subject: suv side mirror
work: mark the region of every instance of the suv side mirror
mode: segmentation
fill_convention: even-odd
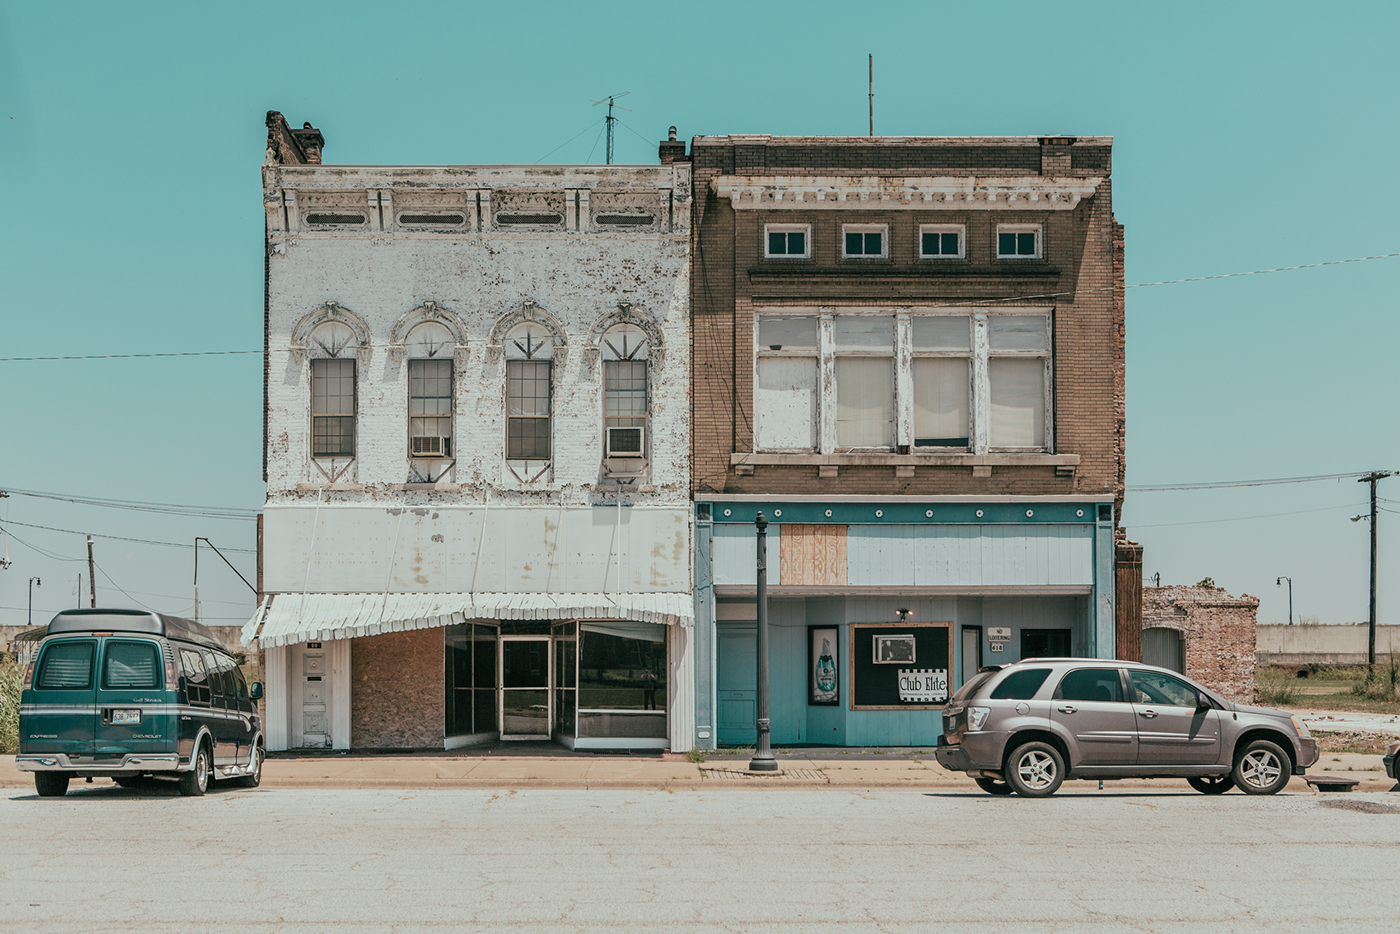
[[[1203,692],[1198,692],[1197,697],[1197,709],[1209,709],[1213,707],[1213,704],[1208,696]]]
[[[263,683],[256,681],[252,683],[250,690],[250,698],[255,701],[262,699],[264,695]]]

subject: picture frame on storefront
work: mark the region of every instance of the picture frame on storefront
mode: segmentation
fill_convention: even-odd
[[[850,710],[903,710],[942,709],[950,693],[948,680],[952,658],[952,622],[906,622],[888,623],[852,623],[849,627],[847,678],[847,696]],[[915,662],[878,662],[877,640],[891,640],[899,647],[904,639],[913,639]]]
[[[808,653],[809,692],[808,699],[809,706],[839,706],[840,676],[839,629],[834,627],[808,626]]]

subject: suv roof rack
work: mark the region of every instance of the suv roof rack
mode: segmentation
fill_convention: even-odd
[[[48,625],[47,634],[91,632],[108,630],[154,634],[196,643],[227,651],[223,644],[209,628],[192,620],[142,610],[98,608],[94,609],[78,608],[59,612]]]

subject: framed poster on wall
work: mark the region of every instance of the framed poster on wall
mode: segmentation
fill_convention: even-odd
[[[809,705],[832,706],[839,704],[839,630],[834,627],[821,627],[809,626]]]
[[[880,710],[937,708],[945,705],[948,695],[952,622],[900,622],[896,623],[857,623],[850,626],[849,668],[850,676],[850,710]]]

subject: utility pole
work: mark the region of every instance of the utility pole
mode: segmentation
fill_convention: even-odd
[[[1376,575],[1377,565],[1377,482],[1392,475],[1393,471],[1375,471],[1357,481],[1370,484],[1370,583],[1368,649],[1368,665],[1374,666],[1376,661],[1375,652],[1376,629],[1377,585]]]
[[[1279,576],[1276,581],[1276,586],[1281,586],[1283,581],[1288,581],[1289,612],[1288,623],[1291,627],[1293,621],[1292,578],[1285,576]]]
[[[869,53],[869,136],[873,137],[873,53]]]
[[[756,516],[755,524],[757,530],[756,553],[756,573],[757,635],[756,746],[749,767],[751,771],[777,771],[778,767],[770,745],[771,722],[769,712],[769,665],[767,611],[766,546],[767,520],[761,511]]]
[[[95,583],[93,541],[92,536],[88,535],[87,540],[90,592],[90,607],[96,609],[96,596]],[[79,594],[79,601],[80,603],[81,594]]]
[[[28,626],[32,627],[32,594],[34,586],[41,586],[41,579],[38,577],[29,577],[29,601],[27,622]]]

